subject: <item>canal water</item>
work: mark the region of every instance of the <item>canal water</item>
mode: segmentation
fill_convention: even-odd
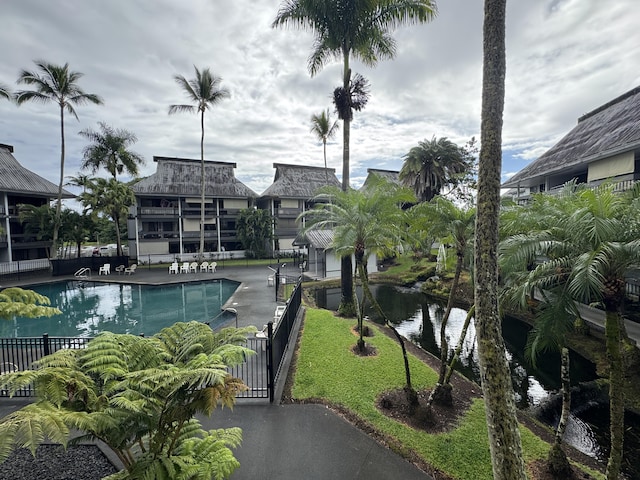
[[[551,425],[556,424],[559,418],[559,408],[543,408],[560,390],[560,354],[546,353],[533,366],[523,355],[530,326],[514,318],[508,317],[503,320],[503,332],[518,408],[537,411],[540,419]],[[400,333],[417,345],[439,357],[440,330],[445,307],[418,291],[389,285],[372,285],[373,294],[387,316]],[[579,395],[574,394],[572,411],[564,441],[606,465],[609,449],[608,406],[602,403],[585,388]],[[629,479],[640,480],[640,416],[628,413],[625,419],[627,429],[625,437],[624,470]],[[480,379],[475,327],[472,321],[469,327],[456,369],[468,378],[480,384]],[[571,360],[571,385],[579,387],[597,378],[594,364],[574,352],[570,352]],[[454,307],[447,323],[446,333],[451,351],[457,346],[467,311]],[[318,307],[337,311],[340,299],[340,289],[317,289],[315,299]],[[369,308],[367,314],[374,322],[382,323],[376,312]]]

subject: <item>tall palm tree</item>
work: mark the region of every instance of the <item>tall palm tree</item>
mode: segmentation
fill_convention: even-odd
[[[411,191],[380,178],[374,178],[367,189],[343,191],[335,187],[322,188],[318,200],[330,198],[330,202],[318,202],[315,208],[300,215],[308,219],[308,226],[305,231],[314,230],[331,229],[333,233],[332,245],[338,257],[353,256],[355,260],[356,272],[362,286],[365,297],[357,310],[359,338],[357,344],[359,351],[365,351],[363,318],[365,300],[370,302],[394,333],[402,347],[406,381],[405,390],[410,403],[415,406],[418,400],[417,395],[412,386],[407,353],[403,339],[391,323],[370,291],[368,279],[367,264],[370,255],[397,251],[404,239],[405,214],[401,207],[405,203],[414,202],[415,198]]]
[[[122,257],[121,226],[126,218],[130,206],[135,204],[135,195],[129,185],[114,179],[97,178],[90,181],[86,190],[77,197],[82,204],[86,212],[90,212],[95,216],[102,214],[112,219],[115,227],[117,244],[117,254]]]
[[[494,480],[514,480],[526,478],[520,434],[516,413],[515,400],[501,327],[501,321],[498,308],[498,267],[497,260],[499,211],[500,207],[500,181],[502,150],[501,146],[505,88],[506,52],[505,48],[506,12],[506,0],[485,0],[484,6],[483,45],[483,74],[480,151],[478,169],[478,184],[475,247],[474,285],[476,317],[475,322],[486,416]]]
[[[326,182],[328,185],[327,157],[326,152],[326,142],[334,137],[339,127],[337,120],[331,122],[329,109],[318,114],[313,114],[311,117],[311,133],[315,134],[316,138],[323,143],[324,165]]]
[[[453,244],[456,255],[456,267],[446,307],[441,324],[440,337],[440,351],[441,362],[438,382],[432,391],[428,401],[429,406],[433,403],[452,405],[451,388],[449,383],[445,381],[447,377],[447,364],[449,349],[446,334],[448,319],[452,310],[465,260],[470,254],[470,242],[473,237],[475,222],[475,208],[469,208],[459,207],[450,200],[438,196],[430,202],[423,202],[411,208],[408,216],[413,224],[412,228],[416,228],[421,231],[426,231],[429,238],[437,238],[441,244]]]
[[[625,366],[624,352],[629,348],[622,313],[625,291],[625,273],[640,266],[640,236],[637,219],[637,209],[640,204],[640,186],[625,196],[616,194],[610,184],[596,190],[576,189],[572,192],[565,189],[562,196],[555,198],[536,196],[533,203],[543,202],[547,214],[539,219],[538,226],[504,240],[500,249],[505,271],[515,272],[508,285],[519,285],[514,291],[520,295],[520,303],[525,302],[525,296],[542,295],[546,303],[564,303],[570,319],[577,315],[573,303],[563,300],[566,296],[573,302],[601,305],[605,313],[605,339],[609,369],[610,428],[611,446],[606,475],[608,479],[617,479],[620,473],[623,450],[624,422],[624,388]],[[557,337],[562,337],[567,324],[567,322],[548,322],[547,329],[555,328]],[[556,219],[555,213],[561,213],[560,220]]]
[[[60,129],[61,141],[60,176],[53,233],[52,245],[54,258],[57,258],[58,233],[61,221],[62,195],[64,180],[65,146],[64,119],[65,110],[78,119],[74,106],[92,103],[98,105],[104,103],[98,95],[85,93],[78,85],[78,80],[84,75],[80,72],[70,71],[68,63],[61,66],[41,61],[36,61],[37,71],[22,70],[16,83],[33,86],[35,90],[23,90],[16,92],[15,98],[18,105],[31,101],[43,103],[55,102],[60,110]]]
[[[402,25],[428,22],[436,16],[436,4],[431,0],[376,0],[364,1],[342,0],[285,0],[281,5],[272,26],[298,26],[311,30],[315,36],[313,50],[308,60],[308,68],[311,76],[316,76],[332,59],[343,60],[342,94],[352,91],[350,60],[352,56],[372,68],[381,59],[393,59],[396,49],[396,43],[390,32],[397,27]],[[352,267],[350,257],[344,257],[341,267],[341,305],[344,312],[353,312]],[[342,190],[347,191],[350,187],[350,131],[351,115],[346,115],[343,122],[343,151]]]
[[[209,68],[205,68],[201,71],[194,65],[195,73],[195,78],[188,80],[183,76],[179,75],[174,76],[175,81],[179,84],[188,97],[195,105],[183,104],[170,106],[168,112],[170,114],[181,112],[186,112],[191,113],[195,112],[200,114],[201,136],[200,146],[201,158],[201,210],[199,260],[202,260],[204,253],[205,196],[204,130],[204,115],[206,110],[217,104],[224,99],[230,96],[229,91],[225,88],[220,87],[222,78],[212,74]]]
[[[399,178],[404,185],[413,189],[420,202],[429,201],[441,193],[442,188],[447,185],[456,183],[456,178],[470,168],[465,150],[443,136],[437,140],[435,136],[429,141],[421,141],[418,146],[412,148],[404,157],[404,163],[399,174]]]
[[[96,132],[90,129],[83,130],[78,133],[92,143],[83,149],[83,162],[80,169],[90,169],[94,174],[103,166],[115,179],[117,175],[125,172],[134,177],[138,175],[138,166],[143,164],[144,160],[142,156],[127,149],[138,140],[135,134],[124,129],[115,129],[103,122],[99,122],[101,132]]]

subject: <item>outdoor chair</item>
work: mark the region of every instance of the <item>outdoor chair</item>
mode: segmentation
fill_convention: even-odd
[[[274,314],[274,326],[280,320],[286,309],[286,305],[277,305]]]
[[[211,272],[215,273],[217,265],[217,262],[211,262],[208,266],[208,271]]]
[[[198,269],[198,263],[194,261],[193,263],[192,261],[189,267],[189,272],[197,273]]]
[[[173,262],[169,267],[169,274],[175,273],[176,274],[180,273],[179,272],[179,263],[177,262]]]
[[[108,263],[106,264],[105,264],[99,268],[99,275],[109,275],[110,273],[110,264]]]
[[[188,273],[189,271],[189,262],[183,262],[183,263],[180,269],[180,273]]]
[[[124,266],[126,265],[120,265],[116,267],[115,270],[119,275],[122,274],[126,267]]]
[[[133,264],[129,267],[124,269],[124,273],[130,275],[134,274],[136,270],[137,266],[137,264]]]
[[[208,272],[209,262],[205,261],[201,263],[199,268],[200,272]]]

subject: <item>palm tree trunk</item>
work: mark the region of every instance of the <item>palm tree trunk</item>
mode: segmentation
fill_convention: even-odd
[[[620,474],[623,452],[624,428],[624,362],[621,350],[621,330],[620,326],[622,319],[618,313],[607,309],[605,323],[606,348],[608,361],[610,370],[609,377],[610,427],[611,447],[606,472],[606,480],[617,480]]]
[[[61,147],[60,172],[60,179],[58,187],[58,194],[56,206],[56,210],[53,229],[52,242],[52,248],[53,252],[50,252],[50,257],[57,259],[58,257],[58,240],[61,221],[61,210],[62,194],[64,179],[65,144],[64,127],[64,105],[60,104],[60,111]]]
[[[481,126],[481,148],[479,161],[475,249],[475,294],[477,339],[481,377],[494,480],[511,480],[526,479],[521,440],[516,414],[515,399],[501,329],[501,322],[498,310],[498,266],[497,262],[498,228],[500,201],[500,181],[502,148],[502,121],[504,106],[506,58],[505,50],[506,0],[485,0],[483,35],[483,76]]]
[[[341,303],[339,309],[342,315],[349,316],[353,314],[354,291],[353,288],[353,268],[352,261],[350,256],[344,256],[341,261]],[[349,105],[349,115],[343,119],[343,159],[342,182],[342,190],[346,192],[349,188],[350,154],[349,146],[350,138],[350,121],[351,109]],[[349,87],[351,71],[349,65],[349,50],[343,49],[343,61],[344,65],[343,80],[344,91],[349,93]]]
[[[200,144],[201,150],[201,205],[200,228],[200,236],[199,253],[198,257],[200,262],[202,262],[204,253],[204,239],[205,217],[205,174],[204,151],[204,108],[201,112],[201,140]]]
[[[324,160],[325,178],[325,182],[327,185],[329,184],[328,179],[327,160],[326,151],[326,138],[323,138],[323,146]]]
[[[456,290],[457,290],[462,269],[464,254],[459,252],[458,251],[457,258],[456,268],[445,312],[442,321],[440,334],[441,338],[441,353],[440,357],[441,361],[438,384],[443,385],[447,370],[448,348],[448,344],[446,338],[446,328],[453,305]]]

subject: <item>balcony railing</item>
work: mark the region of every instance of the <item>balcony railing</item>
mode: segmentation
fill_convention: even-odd
[[[152,207],[141,207],[139,210],[139,214],[142,216],[146,215],[163,216],[176,216],[179,214],[179,210],[176,208]]]

